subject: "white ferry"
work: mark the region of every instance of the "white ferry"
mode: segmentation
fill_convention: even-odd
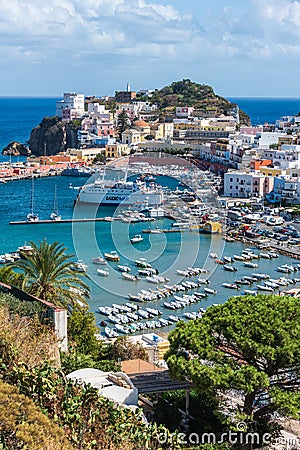
[[[97,180],[93,183],[84,185],[81,189],[76,200],[79,202],[91,204],[106,205],[116,206],[120,204],[125,205],[138,205],[148,207],[161,205],[163,201],[163,195],[162,191],[156,188],[146,188],[145,186],[132,181]]]

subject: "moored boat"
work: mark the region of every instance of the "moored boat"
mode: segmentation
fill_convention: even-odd
[[[239,289],[239,286],[237,284],[233,283],[223,283],[222,286],[226,288],[233,289]]]
[[[116,262],[120,261],[120,257],[117,253],[116,251],[112,251],[110,252],[104,253],[104,258],[107,260]]]
[[[217,294],[217,290],[211,288],[205,287],[204,286],[204,290],[206,293],[213,294],[213,295]]]
[[[141,279],[141,278],[135,275],[130,274],[126,272],[122,272],[122,276],[125,280],[132,281],[137,281]]]
[[[142,241],[143,241],[143,237],[139,234],[137,234],[132,238],[131,237],[130,242],[133,244],[138,243]]]
[[[231,265],[227,264],[223,265],[224,270],[233,272],[238,270],[237,268]]]
[[[109,276],[109,271],[101,269],[97,269],[97,274],[103,276]]]

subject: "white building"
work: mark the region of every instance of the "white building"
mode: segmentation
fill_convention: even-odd
[[[243,172],[227,172],[224,176],[224,196],[230,197],[241,198],[249,198],[253,196],[259,197],[263,197],[272,191],[274,183],[273,177],[264,176],[264,175],[260,173],[250,172],[249,173]]]
[[[258,132],[255,138],[255,144],[259,147],[264,149],[268,149],[271,145],[277,145],[279,137],[286,136],[286,134],[285,133],[275,132]]]
[[[88,105],[88,113],[91,114],[97,115],[102,114],[108,113],[110,112],[105,110],[105,105],[104,105],[97,103],[89,102]]]
[[[287,169],[300,168],[300,145],[282,145],[280,150],[275,149],[271,149],[265,150],[264,154],[266,159],[272,159],[274,167],[286,170]]]
[[[179,118],[187,118],[191,116],[194,110],[194,108],[192,107],[176,107],[176,117]]]
[[[70,93],[64,93],[64,97],[63,100],[56,102],[56,115],[64,120],[71,120],[75,118],[80,118],[84,115],[85,111],[84,106],[84,94]]]
[[[130,405],[137,406],[138,404],[138,389],[133,384],[129,378],[125,373],[121,372],[114,373],[110,372],[104,372],[100,370],[91,368],[86,368],[77,370],[67,375],[67,378],[86,384],[90,384],[94,388],[98,389],[100,395],[104,397],[120,404],[130,406]]]

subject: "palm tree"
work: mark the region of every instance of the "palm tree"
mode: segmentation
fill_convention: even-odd
[[[73,263],[71,259],[74,255],[69,255],[65,253],[67,249],[57,242],[49,244],[45,239],[37,244],[31,241],[32,251],[19,260],[11,264],[12,267],[22,271],[24,278],[22,284],[22,289],[31,294],[48,301],[58,306],[66,307],[70,306],[74,308],[86,307],[90,289],[88,285],[81,278],[87,275],[75,271],[71,268]]]
[[[16,287],[21,287],[23,278],[24,278],[23,274],[19,273],[16,273],[12,268],[7,265],[0,267],[0,282],[9,285],[18,286]]]

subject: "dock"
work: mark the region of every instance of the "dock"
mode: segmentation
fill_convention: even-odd
[[[30,225],[49,224],[70,223],[89,222],[102,222],[106,221],[105,218],[75,218],[77,219],[72,218],[71,219],[51,220],[52,219],[33,221],[12,221],[8,223],[11,225]]]

